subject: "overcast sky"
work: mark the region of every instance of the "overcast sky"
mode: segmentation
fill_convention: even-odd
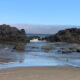
[[[22,28],[26,30],[27,33],[35,33],[33,34],[37,33],[41,33],[40,34],[42,33],[45,34],[54,34],[60,30],[61,30],[74,27],[78,27],[79,29],[79,26],[67,25],[39,25],[25,24],[10,24],[11,26],[16,27],[20,29],[22,29]]]

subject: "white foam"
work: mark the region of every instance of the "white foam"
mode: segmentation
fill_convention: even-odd
[[[47,42],[44,40],[33,39],[31,40],[29,41],[31,42]]]

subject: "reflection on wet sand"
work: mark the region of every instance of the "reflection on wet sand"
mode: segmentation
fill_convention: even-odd
[[[15,62],[17,60],[13,59],[7,59],[9,58],[5,59],[0,59],[0,63],[4,63]]]

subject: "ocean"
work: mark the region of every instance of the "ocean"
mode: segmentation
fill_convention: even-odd
[[[52,34],[29,34],[31,33],[25,35],[30,36],[34,36],[45,37],[50,35]]]

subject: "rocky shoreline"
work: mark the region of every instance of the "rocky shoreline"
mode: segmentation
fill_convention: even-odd
[[[78,28],[73,28],[62,30],[57,33],[56,34],[44,37],[37,36],[33,35],[35,36],[27,36],[25,30],[23,29],[20,30],[15,27],[11,27],[10,25],[2,24],[4,25],[0,25],[0,43],[9,44],[14,45],[14,48],[12,49],[20,50],[24,50],[26,42],[27,43],[31,41],[29,40],[37,39],[42,41],[45,40],[48,42],[63,42],[61,43],[65,42],[70,44],[71,43],[75,43],[80,44],[80,29]],[[72,47],[67,49],[64,48],[60,50],[60,52],[65,53],[80,52],[80,48],[74,47],[76,48]],[[54,49],[54,47],[52,46],[44,46],[46,45],[42,46],[42,49],[49,50]]]

